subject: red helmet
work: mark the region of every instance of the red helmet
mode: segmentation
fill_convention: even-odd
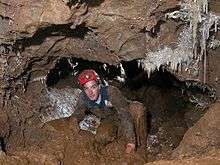
[[[93,70],[91,69],[87,69],[89,70],[85,70],[81,72],[78,78],[79,84],[82,86],[86,83],[93,80],[96,81],[97,81],[97,77],[98,77],[97,73]]]

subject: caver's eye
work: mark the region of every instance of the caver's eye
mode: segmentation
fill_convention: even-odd
[[[90,90],[94,90],[94,89],[98,88],[98,84],[93,84],[92,86],[88,87],[84,87],[85,92],[86,91]]]
[[[98,84],[95,84],[91,86],[91,89],[96,89],[98,86]]]

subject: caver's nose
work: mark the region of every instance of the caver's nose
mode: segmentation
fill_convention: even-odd
[[[94,95],[95,95],[93,90],[90,90],[88,94],[91,100],[92,98],[93,100]]]
[[[93,95],[93,92],[90,88],[89,93],[90,96]]]

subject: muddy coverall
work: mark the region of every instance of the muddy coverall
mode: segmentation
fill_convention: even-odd
[[[118,136],[121,137],[125,138],[126,142],[136,144],[135,141],[135,134],[133,120],[131,115],[129,111],[128,110],[129,106],[127,101],[125,98],[117,88],[112,86],[101,86],[100,92],[101,98],[101,100],[99,104],[93,101],[89,100],[85,93],[83,92],[81,93],[76,110],[73,114],[73,116],[77,117],[78,121],[84,120],[83,119],[86,113],[90,113],[95,115],[100,118],[101,118],[101,121],[106,121],[106,120],[113,123],[114,124],[118,127]],[[111,107],[107,105],[106,106],[106,101],[110,101],[111,102],[113,106]]]

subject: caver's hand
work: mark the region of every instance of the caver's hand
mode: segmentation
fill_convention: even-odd
[[[111,102],[112,101],[105,100],[105,103],[106,107],[113,107],[113,106]]]
[[[128,143],[126,146],[125,153],[129,154],[133,152],[134,152],[135,148],[135,144],[131,143]]]

